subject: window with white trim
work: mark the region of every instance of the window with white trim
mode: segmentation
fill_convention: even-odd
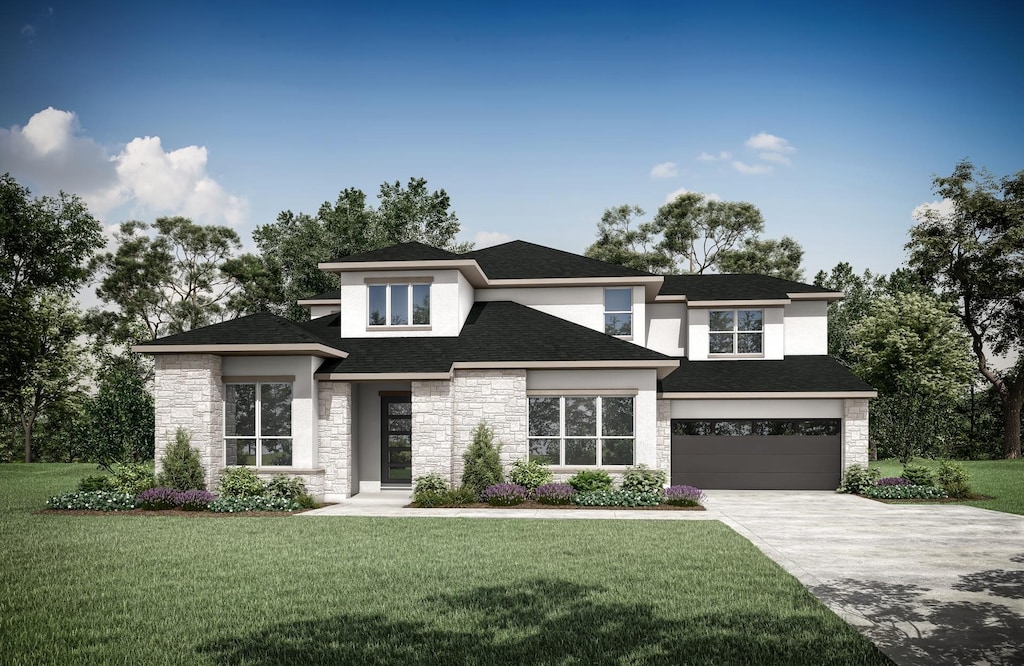
[[[561,466],[595,466],[632,465],[634,460],[635,427],[634,422],[634,396],[529,396],[529,424],[528,429],[529,459]]]
[[[368,327],[387,326],[430,325],[430,284],[408,283],[396,283],[392,284],[368,284]]]
[[[252,466],[292,466],[292,403],[293,389],[291,383],[268,382],[251,382],[247,383],[228,383],[224,385],[225,465]]]
[[[628,288],[622,289],[605,288],[604,293],[604,311],[605,333],[610,335],[621,336],[632,336],[632,289]]]
[[[709,314],[709,353],[727,355],[763,355],[763,310],[738,310],[712,310]]]

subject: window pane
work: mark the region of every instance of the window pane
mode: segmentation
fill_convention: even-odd
[[[422,285],[413,285],[413,324],[418,325],[426,325],[430,323],[430,308],[429,303],[430,285],[424,284]]]
[[[261,436],[291,436],[292,384],[288,383],[266,383],[261,385]]]
[[[407,402],[388,402],[388,414],[394,416],[407,416],[412,414],[412,408],[411,401]]]
[[[389,433],[411,433],[411,419],[407,418],[390,418],[387,425]]]
[[[713,354],[718,353],[734,353],[733,344],[734,337],[732,333],[711,333],[709,343],[709,352]]]
[[[407,434],[389,434],[388,439],[388,447],[394,449],[409,449],[411,452],[411,435]]]
[[[226,465],[249,465],[255,466],[257,462],[256,457],[256,439],[228,439],[225,441],[226,453]]]
[[[711,311],[709,321],[711,331],[730,331],[734,330],[733,321],[734,311]]]
[[[632,397],[607,397],[602,399],[602,435],[607,436],[634,436],[634,426],[633,409],[634,401]]]
[[[633,465],[633,438],[627,439],[606,439],[602,440],[602,465]]]
[[[388,455],[388,459],[390,463],[398,464],[407,463],[411,463],[412,460],[411,455],[411,449],[390,449]]]
[[[608,312],[632,312],[632,289],[605,289],[604,293],[605,299],[605,310]]]
[[[290,437],[285,439],[262,439],[262,466],[290,466],[292,463],[292,441]]]
[[[529,439],[529,459],[555,465],[559,464],[559,439]]]
[[[565,400],[565,436],[597,436],[596,398],[590,397],[581,398],[568,396]]]
[[[409,322],[408,318],[409,302],[409,285],[405,284],[401,285],[391,285],[391,317],[390,321],[392,325],[407,325]]]
[[[754,422],[754,434],[760,436],[790,436],[799,434],[793,422],[786,420],[762,420]]]
[[[390,481],[411,481],[411,466],[405,467],[395,467],[388,470],[388,476]]]
[[[529,436],[551,436],[556,437],[560,434],[559,429],[560,413],[559,398],[553,397],[529,397]]]
[[[632,314],[617,313],[619,314],[605,314],[605,333],[611,335],[632,335]]]
[[[597,439],[565,439],[565,465],[597,465]]]
[[[762,347],[763,333],[738,333],[738,353],[762,353]]]
[[[747,436],[752,434],[752,421],[719,421],[715,423],[715,435],[722,436]]]
[[[225,436],[255,436],[256,406],[256,384],[227,384],[225,388]]]
[[[673,434],[679,435],[698,436],[708,436],[713,434],[713,423],[710,421],[673,421]]]
[[[743,331],[759,331],[763,330],[763,312],[760,310],[740,310],[738,313],[738,330]]]
[[[372,326],[381,326],[386,325],[387,321],[386,310],[386,285],[370,285],[368,288],[368,301],[369,307],[368,324]]]

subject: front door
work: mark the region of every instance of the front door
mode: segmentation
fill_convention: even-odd
[[[411,448],[412,426],[411,394],[387,394],[381,396],[382,436],[382,485],[411,484],[412,478],[412,455]]]

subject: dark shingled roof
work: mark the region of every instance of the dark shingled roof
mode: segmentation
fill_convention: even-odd
[[[403,261],[423,261],[456,260],[462,258],[461,256],[436,247],[417,242],[411,241],[371,251],[337,258],[331,263],[378,262]]]
[[[742,300],[769,299],[786,299],[788,293],[829,293],[833,290],[811,285],[763,275],[751,274],[717,274],[701,275],[692,274],[688,275],[667,275],[658,295],[685,295],[688,301]]]
[[[815,355],[811,356],[789,356],[782,360],[693,361],[681,359],[679,368],[659,382],[659,392],[672,393],[763,392],[793,392],[871,391],[875,390],[832,357]]]
[[[647,272],[620,266],[575,254],[523,241],[513,241],[504,244],[465,253],[462,258],[475,259],[489,279],[531,279],[554,278],[617,277],[650,276]]]
[[[336,301],[340,300],[340,288],[338,288],[302,299],[300,300],[329,300]]]
[[[339,349],[338,340],[324,340],[303,328],[299,323],[268,313],[259,313],[142,343],[136,346],[193,345],[241,344],[325,344]]]

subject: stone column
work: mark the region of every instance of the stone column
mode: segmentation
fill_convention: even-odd
[[[869,416],[868,399],[844,399],[843,441],[842,462],[843,470],[853,464],[857,464],[866,467],[869,461]]]
[[[527,418],[528,408],[526,389],[526,370],[464,370],[456,371],[452,381],[452,470],[453,482],[460,483],[463,470],[463,455],[472,442],[474,429],[482,421],[493,430],[495,443],[501,442],[501,460],[506,472],[514,460],[528,458]]]
[[[155,354],[154,392],[155,412],[155,455],[157,471],[161,469],[163,455],[168,445],[174,441],[178,427],[188,430],[192,447],[198,450],[208,489],[215,489],[219,475],[224,466],[222,365],[220,356],[208,354]]]
[[[319,407],[318,413],[319,425],[318,457],[320,466],[324,469],[323,491],[325,501],[334,502],[349,498],[353,494],[352,483],[352,444],[352,384],[347,382],[321,381],[319,385],[318,397]]]
[[[425,380],[411,382],[412,400],[412,473],[413,481],[420,476],[436,473],[450,483],[457,482],[452,476],[452,405],[451,382],[447,380]]]
[[[657,400],[656,448],[656,468],[664,470],[671,478],[671,400]]]

